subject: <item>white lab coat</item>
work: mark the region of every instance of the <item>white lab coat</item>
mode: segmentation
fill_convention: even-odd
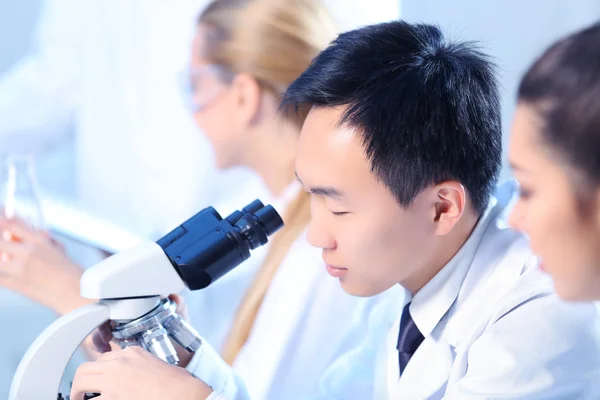
[[[190,0],[171,2],[140,0],[108,0],[98,1],[55,0],[45,2],[33,51],[4,76],[0,83],[0,149],[9,151],[27,146],[46,147],[70,129],[77,131],[74,141],[76,192],[76,204],[95,215],[106,219],[145,237],[157,238],[203,207],[217,203],[224,195],[232,196],[247,174],[226,174],[216,171],[213,160],[212,149],[196,127],[184,103],[179,84],[181,73],[188,63],[196,16],[207,0]]]
[[[468,266],[463,280],[444,286],[438,282],[437,292],[429,301],[427,312],[433,316],[437,311],[442,317],[414,354],[400,378],[396,346],[400,319],[399,315],[390,331],[386,349],[381,348],[382,360],[379,364],[377,399],[546,399],[598,399],[599,393],[593,393],[600,377],[600,336],[597,311],[592,304],[568,304],[561,302],[553,292],[552,282],[537,267],[537,262],[524,237],[508,229],[505,224],[499,224],[498,215],[505,212],[510,193],[510,186],[504,186],[494,207],[480,222],[465,247],[471,246],[467,253],[459,254]],[[411,312],[418,327],[420,321],[415,318],[412,307],[419,296],[418,292],[411,305]],[[422,326],[428,323],[426,318],[421,318]],[[443,277],[447,283],[452,278]]]
[[[244,380],[253,399],[300,399],[315,391],[323,373],[332,362],[360,342],[366,333],[366,326],[360,326],[383,296],[368,299],[349,296],[343,290],[336,279],[331,278],[325,270],[320,250],[309,245],[304,233],[293,243],[278,270],[260,308],[249,338],[234,363],[234,369]],[[191,320],[205,340],[216,348],[220,348],[229,330],[237,308],[255,273],[262,263],[267,247],[260,253],[206,290],[189,294]],[[295,183],[288,189],[283,197],[272,202],[280,212],[285,212],[285,207],[301,188]],[[372,392],[372,380],[356,387],[364,393]],[[197,361],[193,360],[188,368],[193,372]],[[327,334],[327,345],[323,345],[324,334]],[[210,323],[206,325],[207,317]]]

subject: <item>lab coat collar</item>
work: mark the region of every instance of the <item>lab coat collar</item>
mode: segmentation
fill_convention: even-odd
[[[410,307],[411,315],[420,332],[426,337],[430,335],[451,307],[457,298],[472,263],[481,241],[491,222],[497,219],[501,212],[505,210],[508,202],[514,192],[514,183],[510,182],[499,186],[495,196],[491,198],[487,208],[480,218],[473,231],[465,243],[456,254],[413,298]]]

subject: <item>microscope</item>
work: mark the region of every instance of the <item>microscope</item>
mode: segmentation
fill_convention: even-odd
[[[283,221],[273,207],[256,200],[240,211],[235,211],[224,220],[212,206],[204,209],[156,242],[149,241],[129,250],[113,255],[85,271],[80,282],[81,296],[98,301],[63,316],[50,325],[32,344],[19,364],[11,385],[9,400],[55,400],[69,398],[58,393],[64,370],[73,354],[84,339],[98,327],[109,321],[113,335],[122,348],[134,345],[143,347],[169,364],[178,364],[179,360],[171,339],[190,352],[198,350],[203,342],[197,332],[175,312],[176,306],[167,296],[187,288],[197,290],[205,288],[250,257],[250,251],[267,243],[269,237],[283,226]],[[91,393],[88,398],[96,397]]]

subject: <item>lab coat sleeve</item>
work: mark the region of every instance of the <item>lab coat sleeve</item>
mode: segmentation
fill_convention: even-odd
[[[480,336],[469,349],[467,374],[444,396],[445,400],[490,398],[499,399],[586,399],[599,398],[598,393],[592,394],[592,390],[596,390],[600,371],[600,344],[598,339],[596,308],[591,304],[569,304],[562,302],[554,295],[541,295],[522,304],[501,317]]]
[[[31,52],[0,78],[0,149],[12,151],[35,151],[56,140],[70,128],[78,94],[78,70],[80,66],[78,61],[75,29],[80,20],[85,16],[75,15],[69,0],[53,0],[45,3],[41,11],[40,21],[36,30]]]
[[[242,380],[208,343],[204,341],[200,348],[194,355],[192,359],[186,368],[192,375],[201,380],[212,388],[215,392],[206,400],[251,400],[244,383]]]
[[[355,335],[356,346],[354,346],[334,360],[326,370],[317,389],[303,400],[345,400],[349,399],[378,400],[374,390],[375,380],[375,364],[390,327],[396,317],[398,300],[404,293],[391,292],[378,302],[374,302],[375,306],[365,310],[368,314],[366,318],[367,324],[363,318],[359,321]],[[211,387],[215,392],[206,400],[251,400],[244,383],[208,343],[204,342],[187,367],[188,371]]]
[[[225,396],[217,392],[213,392],[205,399],[208,400],[230,400]]]

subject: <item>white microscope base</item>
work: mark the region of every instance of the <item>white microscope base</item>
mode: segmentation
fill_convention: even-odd
[[[12,382],[9,396],[9,400],[56,400],[64,371],[73,354],[84,339],[96,328],[110,318],[110,305],[99,303],[93,303],[72,312],[58,319],[45,330],[31,345],[19,365]]]

